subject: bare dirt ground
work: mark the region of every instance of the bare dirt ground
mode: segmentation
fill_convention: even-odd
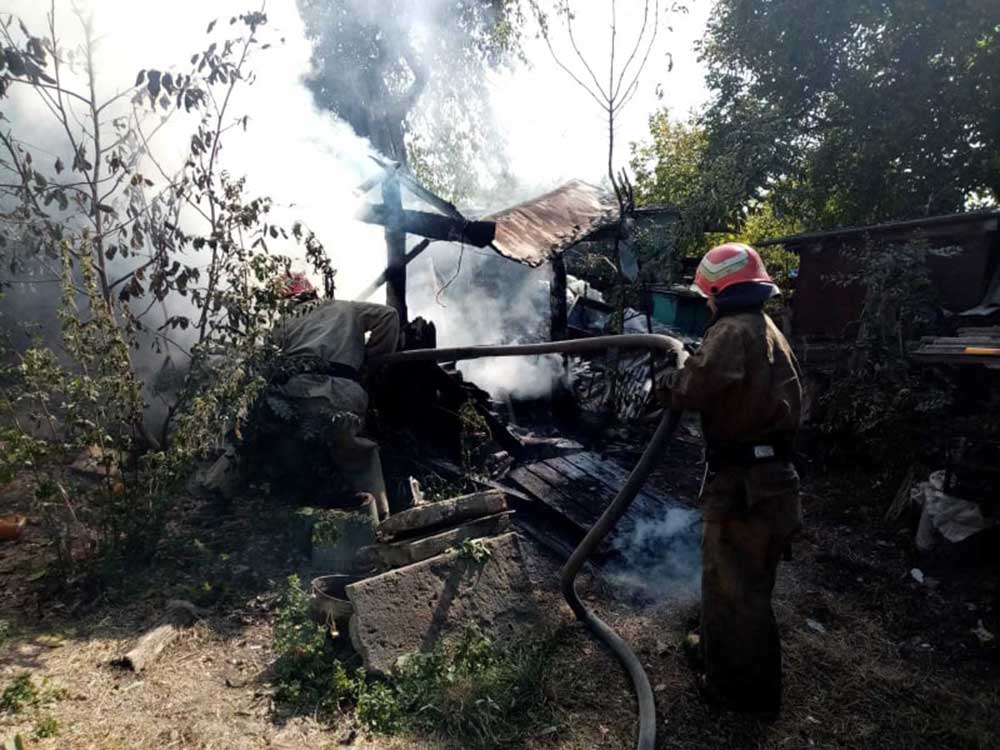
[[[290,572],[309,573],[288,544],[288,511],[251,500],[223,512],[187,498],[156,566],[119,574],[101,589],[59,588],[43,575],[50,552],[35,524],[19,543],[0,543],[0,616],[11,628],[0,656],[0,690],[26,670],[42,691],[37,705],[15,714],[0,712],[0,742],[19,733],[31,748],[114,750],[169,748],[236,750],[255,748],[456,748],[443,738],[366,736],[347,716],[331,727],[310,716],[290,715],[275,703],[267,671],[272,661],[271,630],[278,592]],[[982,561],[927,570],[923,585],[912,577],[907,533],[882,527],[863,478],[842,475],[808,481],[805,498],[809,528],[795,547],[795,559],[782,567],[774,602],[785,646],[786,703],[778,721],[768,724],[704,707],[678,644],[697,614],[695,601],[665,602],[637,609],[598,578],[582,581],[585,599],[637,649],[656,688],[659,748],[991,748],[1000,746],[1000,660],[996,640],[983,643],[983,632],[999,635],[996,567],[985,567]],[[560,718],[557,725],[523,743],[524,748],[629,748],[635,740],[635,704],[626,677],[606,651],[575,624],[555,589],[557,564],[536,548],[532,565],[542,599],[566,625],[559,631],[563,646],[545,692]],[[138,676],[112,665],[137,636],[153,624],[169,598],[191,599],[211,612]],[[17,482],[0,491],[0,515],[27,511],[27,488]],[[58,735],[37,739],[34,734],[46,718],[57,721]],[[697,465],[687,465],[691,476],[678,483],[683,497],[696,485]]]

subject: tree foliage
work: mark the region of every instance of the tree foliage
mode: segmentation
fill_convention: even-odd
[[[8,339],[0,335],[0,430],[6,449],[0,459],[0,481],[25,472],[34,479],[36,511],[51,534],[65,571],[72,571],[79,557],[95,550],[75,543],[92,537],[97,552],[153,552],[169,496],[190,473],[192,462],[215,449],[228,425],[238,424],[262,385],[261,373],[271,353],[265,334],[287,307],[268,282],[289,268],[291,258],[274,252],[271,243],[300,244],[315,269],[330,282],[334,273],[321,245],[298,224],[286,228],[269,221],[270,198],[246,195],[242,179],[221,169],[218,156],[229,133],[249,123],[230,108],[235,88],[252,85],[251,57],[268,45],[259,39],[268,18],[258,11],[235,16],[182,69],[140,71],[121,93],[101,102],[95,93],[94,28],[81,14],[86,41],[79,51],[64,48],[56,31],[57,7],[52,3],[47,33],[39,36],[14,19],[0,23],[4,67],[0,69],[0,98],[14,86],[24,86],[42,100],[54,123],[24,122],[8,117],[0,136],[3,199],[13,208],[0,216],[0,237],[7,237],[4,272],[27,284],[56,281],[60,293],[38,295],[58,313],[59,333],[22,350],[7,348]],[[178,173],[167,172],[152,145],[154,132],[172,115],[195,118]],[[66,159],[32,147],[29,130],[54,124],[65,136]],[[140,373],[160,354],[162,375],[171,363],[178,379],[167,398]],[[146,429],[147,398],[164,398],[168,416],[158,436]],[[66,466],[85,454],[98,464],[99,482],[82,481]]]
[[[411,165],[419,177],[454,199],[473,191],[476,164],[485,160],[498,164],[497,135],[488,116],[486,74],[518,58],[524,18],[521,0],[458,0],[454,2],[408,0],[299,0],[299,6],[315,48],[313,59],[315,72],[309,83],[320,106],[335,112],[386,156]]]
[[[833,4],[824,0],[717,0],[702,51],[709,68],[708,82],[716,97],[705,116],[711,160],[735,159],[743,201],[771,194],[779,211],[789,206],[800,220],[812,225],[859,224],[957,211],[976,201],[1000,199],[1000,119],[995,116],[1000,98],[1000,24],[991,0],[847,0]]]
[[[646,141],[631,144],[631,166],[635,176],[636,197],[640,205],[666,205],[676,207],[682,216],[673,236],[673,245],[681,255],[698,256],[713,246],[728,241],[748,242],[753,245],[764,240],[793,234],[805,228],[802,223],[785,214],[779,214],[769,196],[749,201],[741,200],[739,174],[730,160],[715,162],[708,158],[709,142],[705,128],[696,122],[678,122],[671,119],[669,110],[663,108],[649,117],[650,138]],[[797,257],[780,247],[758,247],[769,270],[780,287],[788,284],[792,270],[798,267]]]

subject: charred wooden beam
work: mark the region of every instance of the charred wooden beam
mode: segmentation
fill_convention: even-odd
[[[567,273],[563,256],[559,255],[554,257],[552,261],[552,276],[550,300],[551,312],[551,324],[550,337],[552,341],[557,341],[567,339],[568,319],[567,292]]]
[[[403,212],[399,181],[393,176],[382,181],[383,213],[383,222],[377,222],[385,226],[385,236],[387,248],[387,266],[386,270],[387,296],[387,304],[397,311],[401,325],[405,325],[408,321],[406,298],[406,232],[402,216]]]
[[[362,301],[366,300],[376,293],[381,286],[386,283],[388,272],[388,267],[367,287],[358,295],[357,299]],[[418,256],[430,245],[432,241],[428,239],[424,239],[407,252],[404,259],[405,264],[409,264],[414,259]]]
[[[369,204],[363,207],[356,217],[361,221],[372,224],[386,226],[405,233],[418,235],[433,240],[459,242],[479,247],[487,247],[495,237],[496,226],[494,222],[482,221],[471,221],[427,212],[390,208],[388,204],[380,205]]]

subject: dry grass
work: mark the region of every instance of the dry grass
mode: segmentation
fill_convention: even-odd
[[[136,585],[89,599],[51,598],[42,581],[31,581],[46,551],[34,527],[22,543],[0,547],[0,616],[15,626],[10,651],[0,656],[0,688],[23,669],[67,694],[39,711],[0,717],[0,740],[21,732],[32,748],[84,750],[314,748],[439,749],[447,746],[423,737],[377,738],[353,735],[349,718],[330,728],[307,716],[285,715],[274,706],[266,675],[270,662],[273,591],[300,563],[273,543],[280,518],[263,518],[257,508],[240,508],[223,522],[203,517],[188,532],[200,545],[181,539],[153,578],[136,573]],[[877,530],[862,510],[841,505],[839,497],[811,501],[811,532],[797,545],[795,561],[783,565],[775,602],[785,647],[786,702],[780,718],[771,724],[708,709],[698,697],[679,645],[696,609],[692,601],[636,610],[616,600],[600,581],[583,580],[583,595],[636,647],[655,687],[659,714],[659,748],[683,748],[988,748],[1000,746],[1000,695],[996,647],[982,645],[970,631],[981,618],[994,628],[995,575],[944,574],[937,589],[918,585],[907,576],[912,563],[894,533]],[[578,626],[567,626],[545,694],[560,718],[556,729],[524,741],[528,749],[632,748],[636,707],[627,679],[612,658]],[[219,585],[211,617],[186,633],[145,674],[133,675],[110,665],[129,643],[155,620],[165,600],[209,580]],[[558,597],[554,562],[537,555],[532,565],[549,617],[567,623],[572,617]],[[33,740],[34,723],[43,714],[59,720],[58,736]],[[0,496],[0,514],[16,510],[23,501],[15,486]],[[806,625],[807,618],[823,624],[822,634]]]

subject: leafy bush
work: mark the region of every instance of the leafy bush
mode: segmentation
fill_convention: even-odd
[[[230,425],[236,429],[264,382],[260,375],[271,352],[266,333],[286,308],[267,282],[290,267],[290,258],[270,252],[269,241],[296,242],[330,289],[334,272],[319,242],[299,224],[287,229],[270,223],[270,199],[245,195],[244,181],[221,170],[217,155],[237,116],[229,110],[234,88],[252,85],[251,52],[269,47],[259,42],[268,17],[255,11],[231,18],[229,39],[214,41],[191,59],[189,75],[153,70],[139,71],[131,100],[98,101],[93,82],[58,76],[56,51],[62,48],[54,19],[45,38],[34,36],[24,23],[0,23],[0,45],[9,63],[0,73],[0,100],[15,81],[39,95],[75,153],[71,166],[37,153],[14,132],[0,134],[2,197],[16,209],[0,218],[0,290],[9,274],[29,283],[60,283],[61,293],[46,298],[58,312],[60,340],[39,340],[24,351],[15,351],[0,331],[0,437],[8,446],[0,460],[0,482],[25,471],[34,481],[35,514],[43,520],[64,573],[73,574],[81,558],[108,561],[155,553],[171,496],[190,474],[194,460],[212,455]],[[164,173],[146,140],[169,109],[180,119],[192,112],[198,117],[178,174]],[[139,363],[151,356],[162,355],[161,376],[181,352],[189,365],[156,380],[172,381],[169,400],[155,383],[143,384]],[[150,392],[162,400],[167,414],[159,435],[152,435],[143,417]],[[95,481],[82,481],[66,467],[86,452]],[[92,28],[81,15],[86,38],[82,52],[90,61],[96,42]],[[132,109],[114,117],[116,103]],[[157,185],[144,171],[159,172]]]
[[[834,376],[828,390],[818,399],[820,430],[836,439],[830,442],[846,453],[845,458],[864,461],[887,475],[895,475],[934,449],[935,427],[954,404],[954,386],[932,370],[910,361],[908,343],[937,329],[940,311],[926,263],[929,253],[948,255],[950,250],[932,250],[920,241],[886,247],[867,244],[844,254],[853,271],[830,278],[836,284],[862,286],[867,294],[850,354]]]
[[[357,693],[356,682],[334,655],[332,642],[326,630],[311,619],[309,594],[304,590],[298,577],[293,575],[288,580],[288,586],[279,609],[274,628],[274,647],[278,657],[274,667],[274,681],[278,688],[277,696],[279,700],[299,708],[334,710],[341,708],[346,701],[354,699]]]

